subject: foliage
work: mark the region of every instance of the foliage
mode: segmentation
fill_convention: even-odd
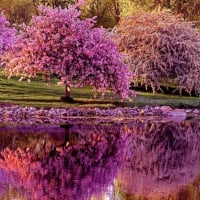
[[[133,14],[135,11],[136,13],[137,8],[132,1],[133,0],[119,0],[120,4],[120,9],[121,13],[120,14],[121,18],[120,19],[125,16]]]
[[[19,24],[25,22],[23,23],[28,23],[32,17],[30,16],[36,12],[36,7],[34,6],[38,6],[33,4],[34,1],[30,0],[1,0],[0,3],[0,7],[4,12],[7,18],[10,22],[12,24]]]
[[[131,12],[133,8],[133,3],[129,0],[81,0],[77,1],[71,0],[8,0],[0,0],[0,8],[4,11],[7,18],[12,24],[29,23],[32,15],[38,14],[37,7],[42,4],[46,6],[49,6],[53,8],[59,7],[63,8],[67,8],[71,4],[75,4],[80,5],[81,15],[82,18],[94,17],[95,16],[97,17],[96,20],[97,21],[96,26],[101,26],[108,28],[115,26],[123,15]]]
[[[37,5],[42,4],[48,6],[50,6],[54,8],[58,7],[67,8],[70,4],[74,4],[74,3],[79,1],[74,0],[35,0],[37,1]]]
[[[128,66],[123,63],[117,47],[111,40],[106,31],[102,28],[93,28],[94,24],[94,19],[79,20],[80,13],[76,8],[72,6],[68,9],[62,9],[58,8],[54,9],[42,6],[39,8],[40,16],[33,17],[29,26],[23,25],[23,30],[16,40],[17,40],[11,51],[5,56],[5,63],[7,66],[5,69],[5,74],[10,76],[15,75],[19,75],[25,77],[35,77],[38,72],[42,71],[47,74],[54,74],[63,80],[68,85],[78,87],[87,85],[91,85],[95,91],[101,92],[103,96],[108,87],[115,95],[118,95],[122,98],[127,98],[129,94],[130,77],[131,73]]]
[[[97,16],[97,25],[102,25],[105,27],[112,27],[117,24],[120,18],[128,13],[130,14],[132,11],[140,9],[147,11],[160,10],[169,10],[175,14],[181,14],[185,19],[189,20],[196,21],[199,26],[200,26],[199,22],[200,18],[200,1],[198,0],[152,0],[79,0],[78,3],[82,2],[81,5],[84,1],[85,6],[81,9],[84,17],[90,17]],[[19,23],[23,22],[27,23],[31,20],[31,15],[37,14],[37,9],[38,5],[43,4],[47,6],[50,6],[54,8],[58,7],[67,8],[69,5],[78,2],[73,0],[0,0],[0,8],[4,10],[7,17],[11,23]]]
[[[85,5],[81,7],[81,9],[82,13],[81,16],[84,20],[84,18],[93,17],[95,16],[96,18],[96,26],[102,26],[106,28],[110,28],[114,26],[116,22],[110,11],[110,9],[111,5],[112,5],[110,0],[89,0]]]
[[[32,14],[33,15],[38,14],[37,7],[42,4],[53,7],[53,8],[57,7],[61,7],[63,8],[68,7],[69,4],[74,4],[74,0],[8,0],[1,0],[0,3],[0,7],[4,12],[10,23],[15,24],[25,23],[27,24],[30,22]]]
[[[82,6],[81,7],[81,13],[82,18],[92,17],[96,16],[96,20],[97,22],[96,26],[102,26],[106,28],[111,28],[115,26],[120,20],[122,16],[132,13],[134,9],[134,4],[130,1],[132,0],[89,0],[84,2],[86,3]]]
[[[179,14],[183,16],[186,19],[192,21],[196,21],[199,26],[200,24],[199,25],[200,15],[200,1],[198,0],[156,0],[131,0],[135,6],[136,7],[147,11],[151,11],[155,10],[159,11],[164,10],[169,10],[175,14]]]
[[[198,26],[200,26],[199,19],[200,21],[200,1],[198,0],[184,0],[186,1],[180,0],[88,0],[90,1],[85,1],[87,2],[87,6],[86,7],[83,11],[84,14],[87,14],[87,16],[97,16],[97,21],[98,21],[100,25],[102,25],[106,27],[110,27],[114,24],[116,25],[121,17],[125,15],[127,15],[127,13],[131,14],[135,11],[138,10],[151,11],[149,12],[155,11],[159,11],[166,10],[170,11],[174,14],[177,14],[183,16],[185,20],[186,19],[190,21],[195,21]]]
[[[116,30],[118,34],[117,38],[119,45],[119,49],[129,55],[127,61],[131,66],[135,75],[134,85],[135,84],[145,85],[146,88],[151,87],[154,93],[159,90],[161,90],[160,85],[162,84],[165,86],[167,80],[170,79],[174,80],[180,93],[183,90],[190,94],[193,90],[197,96],[200,94],[200,84],[199,80],[200,76],[200,34],[197,29],[193,28],[193,24],[182,20],[181,18],[175,17],[168,13],[150,13],[138,12],[136,15],[124,18]]]
[[[3,15],[3,14],[0,13],[0,57],[1,57],[4,51],[8,50],[8,49],[14,41],[15,29],[11,28],[9,23]]]

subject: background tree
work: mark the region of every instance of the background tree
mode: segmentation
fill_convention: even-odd
[[[199,26],[200,14],[200,0],[0,0],[0,8],[4,10],[6,15],[11,23],[19,23],[24,22],[26,23],[30,21],[32,15],[37,14],[37,7],[41,4],[55,8],[58,7],[67,8],[69,4],[74,4],[81,1],[83,3],[87,5],[82,8],[83,17],[90,17],[97,16],[97,25],[102,25],[105,27],[112,27],[116,25],[121,17],[122,16],[133,11],[140,9],[147,11],[153,11],[170,10],[174,14],[180,14],[186,19],[190,21],[196,21]]]
[[[67,8],[70,4],[73,4],[78,2],[78,0],[33,0],[31,1],[35,1],[37,5],[42,4],[46,6],[49,6],[53,8],[59,7],[63,8]]]
[[[35,77],[38,72],[53,74],[62,79],[66,84],[66,99],[69,95],[69,87],[72,86],[79,87],[87,85],[91,85],[95,91],[97,91],[104,95],[106,89],[110,89],[112,93],[118,95],[122,98],[127,98],[129,93],[129,88],[131,73],[128,66],[123,63],[117,47],[111,40],[106,31],[102,28],[93,28],[95,21],[92,19],[80,20],[80,13],[76,8],[71,6],[69,9],[62,9],[58,8],[54,9],[47,7],[41,6],[39,10],[40,15],[32,18],[30,25],[21,27],[23,30],[16,40],[16,43],[11,50],[7,54],[4,59],[6,65],[5,74],[9,76],[15,75],[19,75],[23,77]]]
[[[89,0],[81,10],[82,10],[82,18],[96,17],[96,22],[97,20],[96,26],[102,26],[106,28],[110,28],[114,26],[115,26],[116,23],[113,14],[110,9],[112,9],[113,12],[112,5],[112,1],[110,0]]]
[[[73,0],[1,0],[0,3],[0,10],[1,8],[4,12],[9,21],[13,24],[14,23],[19,24],[24,22],[26,24],[30,22],[32,15],[38,14],[37,10],[38,6],[42,4],[48,6],[55,8],[56,7],[60,7],[64,8],[68,7],[69,4],[73,4],[77,1]]]
[[[180,14],[186,19],[190,21],[196,21],[199,27],[200,13],[200,0],[132,0],[132,3],[133,1],[135,7],[142,9],[146,11],[154,11],[152,10],[160,11],[166,9],[171,10],[175,15]]]
[[[196,95],[200,95],[200,84],[199,80],[200,76],[200,34],[198,30],[194,28],[192,23],[187,22],[168,13],[148,13],[140,12],[133,16],[127,17],[123,19],[117,28],[119,48],[129,56],[128,62],[131,66],[135,74],[134,85],[145,85],[146,88],[151,87],[154,93],[155,91],[162,90],[160,86],[163,85],[167,88],[166,82],[168,79],[173,80],[180,93],[184,90],[190,94],[194,91]]]
[[[33,3],[32,0],[1,0],[0,3],[0,7],[4,12],[7,18],[12,24],[14,23],[19,24],[23,22],[27,23],[30,21],[31,17],[35,12],[36,11]]]
[[[115,26],[120,21],[121,17],[130,13],[135,9],[134,5],[131,1],[131,0],[87,0],[85,1],[85,5],[81,7],[81,9],[82,15],[81,13],[82,18],[85,18],[92,17],[96,16],[96,22],[97,20],[96,26],[102,26],[106,28],[111,28]]]

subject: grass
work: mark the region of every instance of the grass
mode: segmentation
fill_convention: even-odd
[[[8,80],[4,77],[2,72],[0,72],[0,103],[6,103],[16,104],[22,106],[29,106],[50,108],[51,107],[90,107],[109,108],[113,107],[126,106],[131,107],[138,106],[153,105],[151,106],[169,105],[173,107],[200,107],[200,98],[196,97],[185,97],[176,95],[172,95],[156,94],[154,95],[150,93],[142,92],[135,98],[131,102],[127,101],[123,102],[117,101],[110,101],[108,97],[110,92],[107,92],[105,100],[97,99],[92,99],[93,93],[91,87],[79,88],[72,88],[71,94],[75,101],[74,103],[69,103],[63,102],[59,99],[64,95],[64,87],[56,84],[58,80],[57,79],[53,79],[52,83],[49,87],[46,83],[42,82],[40,78],[32,79],[32,82],[28,83],[27,81],[18,82],[18,78],[13,78]]]

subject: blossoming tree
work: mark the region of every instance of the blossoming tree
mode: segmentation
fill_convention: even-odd
[[[10,25],[9,23],[6,19],[3,14],[0,13],[0,57],[1,57],[4,51],[8,50],[8,49],[13,42],[14,41],[15,29],[11,28],[10,29]]]
[[[127,98],[130,92],[129,89],[129,84],[131,80],[131,73],[128,66],[123,63],[117,47],[111,40],[108,33],[102,28],[94,28],[95,20],[93,19],[80,20],[80,13],[75,6],[71,6],[67,9],[56,8],[54,9],[40,5],[39,10],[40,15],[32,18],[30,25],[22,27],[22,31],[12,49],[7,55],[5,62],[6,63],[5,74],[9,76],[16,75],[30,78],[36,76],[39,71],[50,75],[53,74],[62,79],[66,86],[66,90],[65,99],[70,100],[70,86],[79,87],[89,85],[93,87],[94,91],[97,91],[104,95],[106,89],[110,89],[112,93],[118,95],[122,98]]]
[[[170,83],[166,84],[169,80],[174,82],[174,87],[181,93],[183,91],[191,95],[193,93],[198,96],[200,95],[200,81],[199,83],[200,75],[200,32],[195,28],[193,23],[184,21],[180,16],[173,16],[172,14],[165,12],[152,13],[138,12],[137,14],[124,18],[120,23],[116,30],[117,39],[120,50],[127,54],[129,58],[127,61],[132,68],[135,75],[134,80],[134,85],[136,86],[141,85],[147,88],[152,88],[153,92],[162,91],[161,85],[167,89]]]

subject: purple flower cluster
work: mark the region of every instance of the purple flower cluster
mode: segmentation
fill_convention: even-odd
[[[3,15],[3,14],[0,13],[0,57],[2,56],[3,52],[4,52],[13,44],[14,40],[14,36],[16,32],[15,29],[11,28],[9,23]]]

